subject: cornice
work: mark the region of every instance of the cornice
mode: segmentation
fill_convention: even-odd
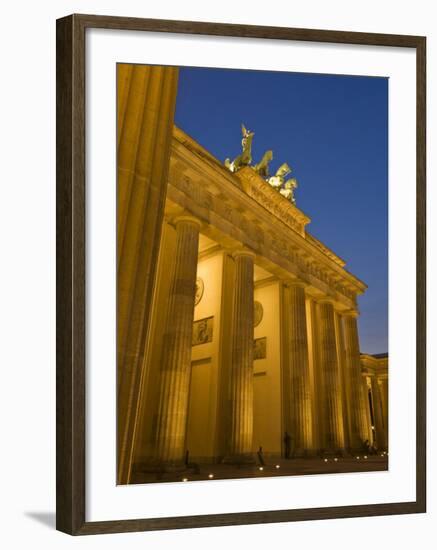
[[[387,371],[388,367],[388,357],[383,357],[379,358],[369,354],[360,354],[360,361],[363,368],[368,369],[372,369],[372,372],[378,375],[383,375]]]
[[[327,256],[334,262],[341,267],[345,267],[346,263],[343,259],[338,256],[330,249],[319,240],[307,231],[306,232],[305,237],[307,238],[305,239],[318,248]]]
[[[241,181],[242,187],[249,197],[253,198],[257,202],[270,213],[287,225],[290,228],[305,237],[305,226],[311,221],[310,218],[274,189],[250,167],[246,167],[237,172],[237,178]]]
[[[193,140],[177,128],[177,137],[173,138],[171,163],[169,181],[178,189],[195,201],[205,212],[204,218],[208,219],[211,212],[215,212],[248,236],[252,243],[258,241],[271,248],[275,254],[282,256],[297,267],[298,271],[293,273],[305,279],[311,284],[317,280],[316,288],[320,283],[330,289],[343,295],[354,302],[356,294],[361,294],[368,287],[341,265],[342,261],[332,253],[327,254],[328,248],[307,233],[302,235],[299,231],[293,230],[280,218],[274,215],[245,192],[242,180],[230,172],[213,157],[199,146],[195,147]],[[264,185],[268,192],[274,193],[276,199],[281,199],[282,207],[291,210],[302,223],[310,218],[287,201],[262,180],[259,184]],[[253,172],[249,167],[248,171]]]

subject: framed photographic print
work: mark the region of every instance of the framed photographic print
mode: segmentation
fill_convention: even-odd
[[[72,15],[57,21],[57,528],[72,535],[425,512],[426,507],[425,386],[425,37],[78,15]]]

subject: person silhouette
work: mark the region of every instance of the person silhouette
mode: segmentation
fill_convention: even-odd
[[[285,431],[284,436],[284,444],[285,458],[288,459],[290,458],[291,450],[291,438],[290,433],[289,435],[287,431]]]
[[[260,446],[258,452],[257,450],[257,455],[260,463],[263,467],[265,464],[265,463],[263,455],[263,450],[262,446]]]

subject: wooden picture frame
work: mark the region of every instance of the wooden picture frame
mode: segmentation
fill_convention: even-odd
[[[290,28],[159,20],[87,15],[71,15],[57,21],[57,289],[57,530],[73,535],[280,522],[414,513],[425,512],[426,508],[426,308],[426,250],[426,41],[425,37]],[[86,419],[85,390],[86,357],[85,353],[86,283],[85,271],[86,251],[85,217],[86,201],[85,174],[85,32],[91,28],[266,39],[409,48],[416,50],[417,146],[417,339],[416,488],[416,499],[411,502],[220,514],[194,516],[87,522],[85,512],[86,505],[85,438]]]

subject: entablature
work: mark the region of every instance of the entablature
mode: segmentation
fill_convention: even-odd
[[[208,153],[200,155],[191,142],[188,148],[182,131],[178,130],[178,135],[173,138],[167,198],[174,207],[178,205],[206,222],[210,235],[224,246],[234,246],[238,241],[253,249],[258,256],[260,265],[264,261],[266,269],[280,276],[291,274],[313,286],[316,293],[332,295],[348,308],[354,307],[357,295],[365,291],[366,285],[343,268],[345,262],[314,237],[305,231],[305,226],[311,219],[269,186],[250,168],[245,168],[238,172],[240,178],[230,172]],[[263,189],[262,196],[269,197],[272,205],[275,199],[279,204],[276,214],[269,208],[259,202],[246,189]],[[288,212],[286,219],[282,219],[282,212]]]
[[[371,355],[369,354],[361,354],[360,357],[361,368],[363,373],[369,376],[375,376],[379,379],[383,379],[388,377],[388,354]]]

